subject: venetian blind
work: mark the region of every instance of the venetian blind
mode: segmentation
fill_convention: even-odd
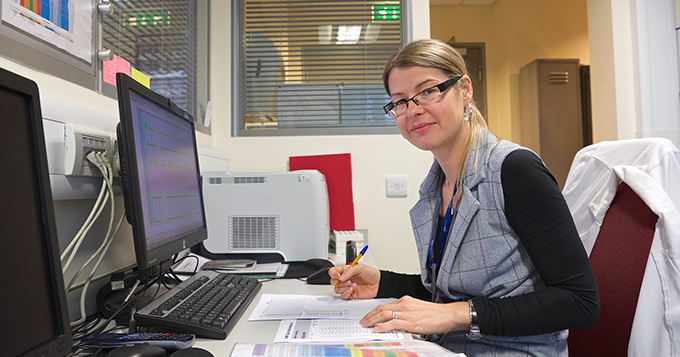
[[[150,77],[150,88],[162,95],[169,98],[179,106],[191,113],[200,124],[203,120],[208,102],[208,65],[207,61],[208,45],[208,14],[206,1],[178,0],[120,0],[111,2],[114,8],[113,13],[102,17],[102,46],[109,49],[129,62],[132,67]]]
[[[248,131],[272,129],[362,127],[394,126],[393,120],[383,112],[382,106],[389,101],[382,84],[382,70],[386,61],[403,44],[401,2],[380,0],[313,1],[291,0],[242,0],[240,11],[241,51],[240,75],[240,129]]]

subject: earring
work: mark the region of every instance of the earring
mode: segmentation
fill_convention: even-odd
[[[472,109],[471,104],[470,102],[467,107],[468,108],[464,108],[464,120],[466,121],[470,121],[472,112],[471,114]]]

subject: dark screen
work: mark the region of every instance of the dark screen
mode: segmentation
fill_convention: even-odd
[[[0,305],[2,312],[0,319],[0,346],[2,346],[2,355],[19,355],[54,338],[59,333],[53,303],[49,270],[49,262],[44,228],[46,219],[43,214],[36,164],[32,126],[34,122],[30,115],[29,98],[7,90],[0,86],[0,112],[3,133],[0,141],[1,163],[0,186],[2,203],[0,207],[0,233],[2,245],[0,249],[0,261],[3,265],[3,272],[0,281]]]

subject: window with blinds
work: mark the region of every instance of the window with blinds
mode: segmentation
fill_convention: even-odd
[[[193,115],[198,124],[202,123],[207,108],[208,94],[208,0],[197,1],[187,0],[121,0],[111,2],[113,14],[102,16],[102,47],[109,49],[129,63],[133,69],[142,73],[142,78],[149,78],[149,85],[151,89],[169,98],[179,106]]]
[[[382,70],[386,61],[403,43],[401,1],[369,0],[323,1],[290,0],[240,0],[235,3],[234,11],[235,37],[235,85],[234,92],[235,104],[234,135],[277,135],[363,133],[396,133],[393,119],[385,114],[381,106],[390,101],[382,85]]]

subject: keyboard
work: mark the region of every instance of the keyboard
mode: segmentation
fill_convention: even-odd
[[[224,339],[231,330],[257,294],[262,285],[257,279],[234,274],[222,273],[214,271],[199,271],[198,273],[170,290],[135,313],[135,318],[138,324],[194,334],[201,337],[217,339]]]

